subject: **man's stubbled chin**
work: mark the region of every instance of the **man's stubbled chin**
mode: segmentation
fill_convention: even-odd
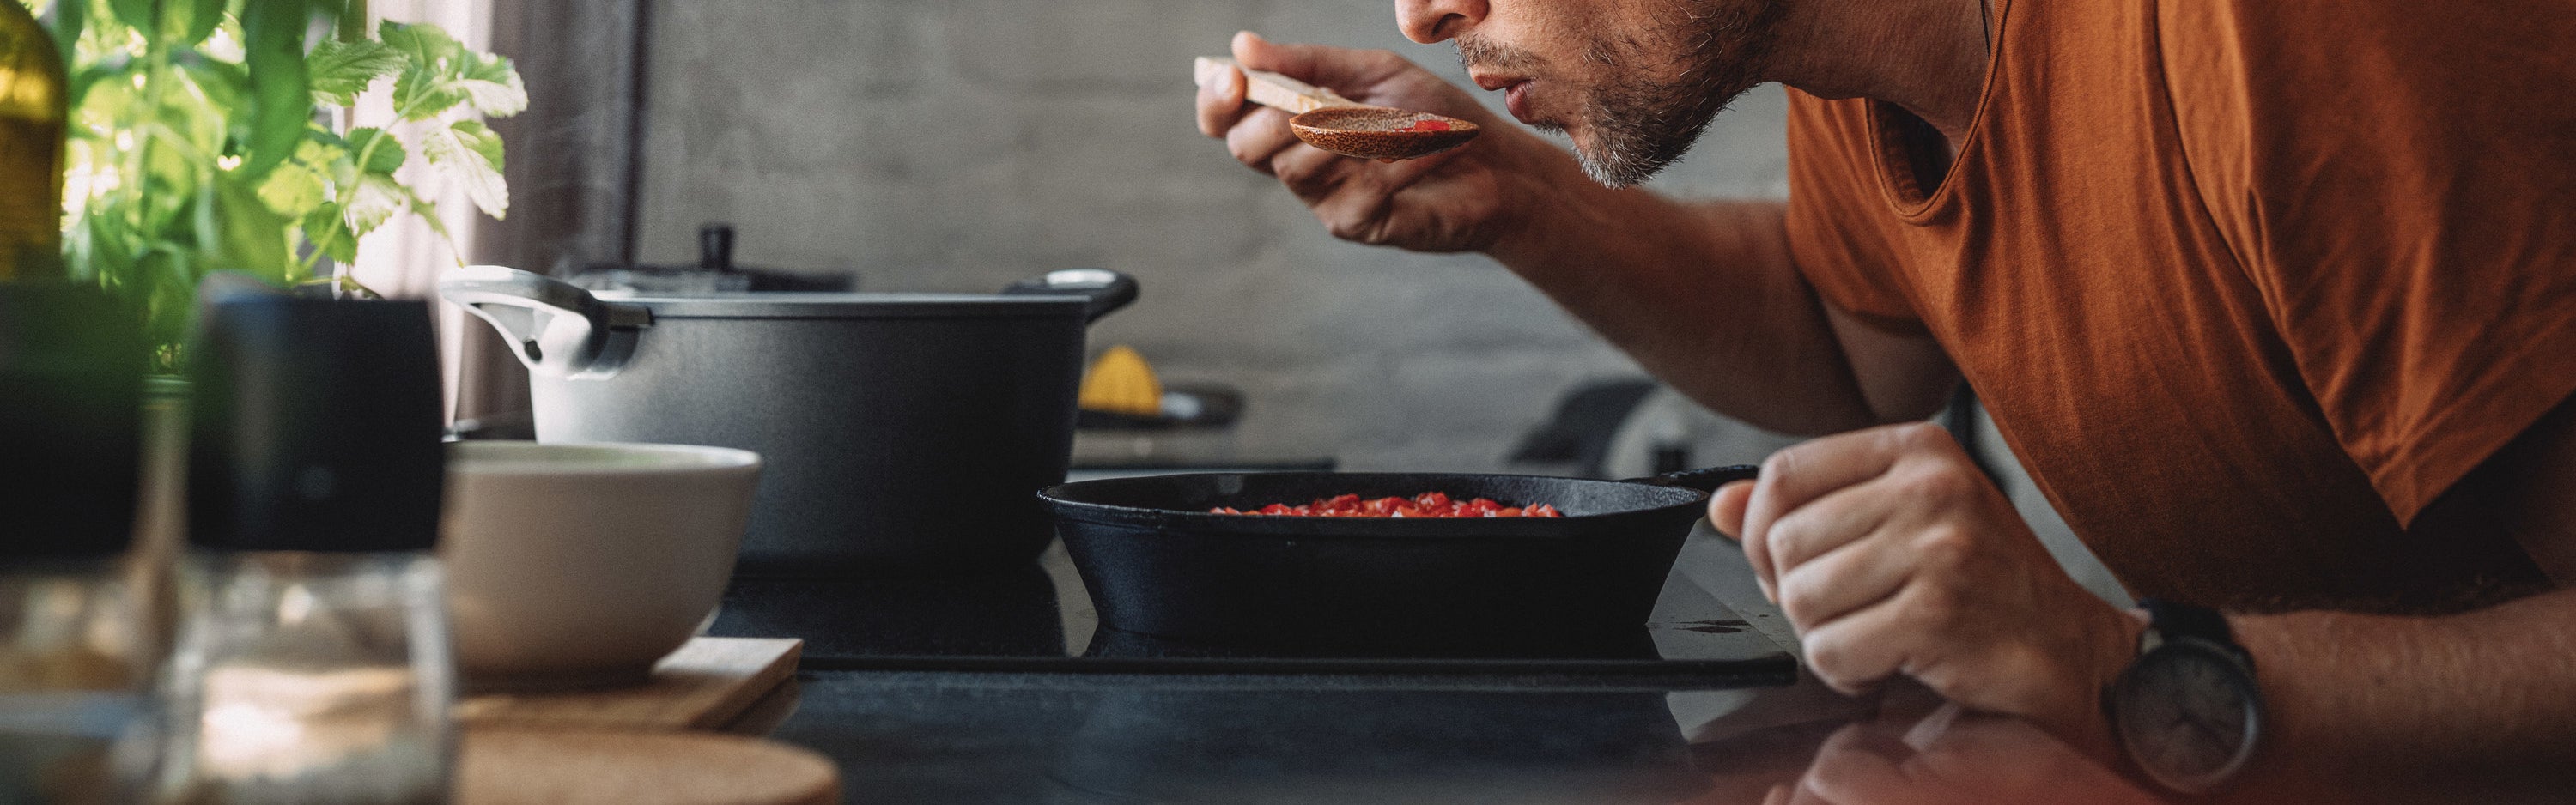
[[[1594,37],[1583,49],[1581,63],[1593,67],[1598,79],[1587,83],[1554,73],[1537,54],[1469,32],[1456,39],[1461,58],[1471,75],[1509,77],[1505,89],[1511,113],[1538,130],[1569,136],[1585,172],[1604,186],[1621,187],[1642,183],[1685,155],[1717,114],[1756,82],[1784,0],[1678,0],[1658,17],[1660,24],[1636,26],[1628,35]],[[1576,109],[1570,121],[1556,118],[1568,92]],[[1640,65],[1676,64],[1668,70]]]

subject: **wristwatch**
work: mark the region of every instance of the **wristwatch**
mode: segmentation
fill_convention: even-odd
[[[2115,737],[2131,763],[2159,785],[2184,794],[2204,793],[2229,779],[2246,765],[2260,741],[2264,725],[2263,707],[2251,655],[2234,642],[2224,616],[2208,608],[2150,599],[2140,602],[2151,620],[2142,637],[2139,655],[2104,694],[2104,705]]]

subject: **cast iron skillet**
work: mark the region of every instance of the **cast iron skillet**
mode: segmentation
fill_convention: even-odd
[[[1636,646],[1682,542],[1716,486],[1753,477],[1757,468],[1737,465],[1622,482],[1509,475],[1393,473],[1199,473],[1065,483],[1040,492],[1097,609],[1102,629],[1152,637],[1176,654],[1284,657],[1554,657],[1598,655],[1604,646]],[[1253,508],[1352,493],[1365,497],[1410,496],[1431,490],[1513,504],[1552,503],[1565,517],[1449,519],[1329,518],[1211,514],[1211,507]]]

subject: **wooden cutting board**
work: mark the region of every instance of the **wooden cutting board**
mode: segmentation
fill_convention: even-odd
[[[723,727],[793,675],[803,641],[792,638],[743,638],[699,636],[659,662],[647,682],[625,687],[548,692],[485,693],[466,697],[456,706],[456,717],[466,728],[574,729],[661,731],[717,729]]]
[[[646,733],[472,728],[465,731],[453,798],[458,805],[831,805],[842,797],[838,771],[828,759],[809,750],[761,739],[701,733]]]

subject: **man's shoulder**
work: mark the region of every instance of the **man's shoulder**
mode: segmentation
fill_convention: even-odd
[[[2429,0],[2190,0],[2157,3],[2154,33],[2158,67],[2186,152],[2207,181],[2275,175],[2255,163],[2286,158],[2306,162],[2327,154],[2356,162],[2448,160],[2467,154],[2530,151],[2523,156],[2546,161],[2548,149],[2561,149],[2576,108],[2564,103],[2565,89],[2576,80],[2576,13],[2562,0]]]
[[[2576,251],[2576,151],[2576,105],[2564,102],[2576,81],[2576,17],[2563,0],[2163,0],[2155,29],[2176,135],[2203,208],[2237,254],[2325,416],[2401,521],[2414,514],[2576,384],[2576,276],[2564,270]]]
[[[2172,84],[2188,79],[2198,88],[2234,87],[2232,94],[2253,101],[2292,104],[2354,101],[2406,102],[2419,96],[2532,94],[2534,103],[2554,103],[2576,75],[2576,50],[2565,46],[2576,39],[2576,9],[2562,0],[2187,0],[2154,3],[2154,44],[2162,66]]]

